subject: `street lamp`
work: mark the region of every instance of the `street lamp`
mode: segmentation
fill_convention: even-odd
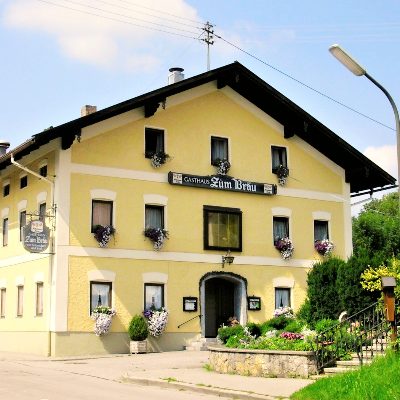
[[[400,177],[400,129],[399,114],[395,103],[393,99],[386,89],[380,84],[371,76],[367,73],[366,69],[359,64],[337,44],[333,44],[329,49],[332,55],[354,74],[357,76],[364,76],[377,86],[387,97],[392,107],[395,116],[396,126],[397,148],[397,153],[398,175],[397,179],[399,198],[399,209],[400,207],[400,187],[399,183]]]

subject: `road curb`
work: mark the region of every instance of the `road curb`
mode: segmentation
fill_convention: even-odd
[[[282,400],[289,399],[280,396],[278,397],[253,393],[249,393],[241,391],[225,389],[225,388],[212,387],[204,385],[175,381],[171,381],[160,379],[152,379],[130,376],[131,375],[126,375],[121,378],[122,383],[128,383],[146,386],[153,386],[178,390],[185,390],[198,393],[215,395],[218,396],[241,400],[274,400],[278,399]]]

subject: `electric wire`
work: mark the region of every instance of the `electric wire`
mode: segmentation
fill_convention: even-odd
[[[102,15],[97,14],[89,11],[83,10],[78,9],[64,5],[54,3],[48,0],[37,0],[37,1],[48,4],[58,7],[89,15],[95,16],[101,18],[118,22],[138,27],[151,30],[169,34],[173,35],[187,38],[197,40],[196,37],[190,36],[175,32],[168,31],[152,27],[136,24],[132,22],[119,19]],[[193,32],[192,31],[193,35],[197,35],[197,33]]]
[[[190,33],[195,34],[197,34],[197,32],[193,32],[186,29],[178,28],[146,20],[126,15],[109,10],[105,10],[105,9],[89,5],[83,4],[81,2],[72,0],[62,0],[65,2],[71,3],[75,5],[98,11],[103,12],[121,17],[138,21],[150,24],[164,28],[177,30],[178,31]]]
[[[337,100],[322,92],[299,80],[279,69],[240,47],[218,35],[214,33],[214,36],[240,51],[256,60],[279,73],[292,80],[314,92],[326,98],[347,109],[384,127],[393,131],[395,131],[395,129],[367,115]]]

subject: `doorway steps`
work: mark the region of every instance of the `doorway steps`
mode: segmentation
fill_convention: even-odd
[[[213,345],[217,344],[217,339],[215,338],[211,338],[197,337],[197,338],[189,340],[187,345],[185,346],[185,350],[188,351],[207,351],[209,345]]]

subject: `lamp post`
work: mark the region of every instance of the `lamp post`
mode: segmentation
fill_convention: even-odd
[[[399,114],[395,103],[393,99],[386,89],[380,84],[371,76],[367,73],[366,69],[359,64],[337,44],[333,44],[329,49],[332,55],[354,74],[357,76],[364,76],[370,80],[374,84],[385,94],[389,101],[392,107],[395,116],[396,128],[397,152],[397,157],[398,175],[397,179],[399,198],[399,209],[400,207],[400,187],[399,183],[400,179],[400,129]]]

